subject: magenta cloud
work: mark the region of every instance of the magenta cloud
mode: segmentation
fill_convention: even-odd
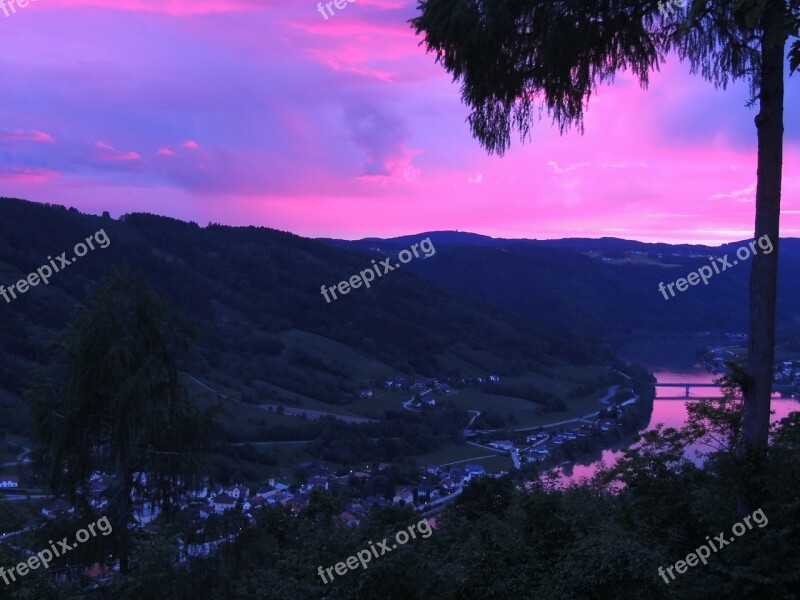
[[[0,18],[0,33],[16,51],[0,54],[0,75],[6,83],[0,107],[0,195],[63,203],[93,212],[110,211],[114,216],[141,210],[197,221],[265,225],[311,236],[364,237],[454,228],[510,237],[616,236],[649,240],[722,242],[752,235],[756,136],[746,86],[736,84],[723,93],[688,72],[688,68],[671,57],[644,92],[625,74],[614,85],[601,87],[590,103],[584,136],[572,131],[561,137],[545,118],[535,129],[529,144],[515,143],[505,157],[488,156],[470,135],[458,87],[422,48],[407,21],[414,13],[417,0],[357,0],[325,21],[311,0],[42,0],[11,19]],[[798,87],[789,85],[787,101],[783,234],[800,236],[800,127]]]

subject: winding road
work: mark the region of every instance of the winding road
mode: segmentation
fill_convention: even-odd
[[[23,451],[19,456],[18,454],[17,460],[0,464],[0,467],[4,467],[15,466],[19,464],[23,464],[32,462],[31,460],[24,457],[31,452],[31,449],[14,442],[8,441],[3,442],[23,449]]]

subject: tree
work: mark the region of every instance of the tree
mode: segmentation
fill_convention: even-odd
[[[121,573],[127,572],[129,553],[128,525],[132,516],[131,498],[135,473],[146,474],[145,498],[168,518],[180,494],[200,468],[200,452],[211,428],[211,410],[200,412],[189,399],[182,386],[174,353],[187,347],[186,335],[162,300],[150,293],[144,285],[123,272],[111,276],[95,290],[93,307],[82,310],[55,343],[56,361],[28,393],[37,442],[37,459],[47,472],[50,489],[76,503],[81,502],[81,490],[94,470],[112,471],[117,477],[117,489],[111,509]]]
[[[730,360],[727,365],[731,373],[714,381],[722,387],[722,397],[712,398],[686,404],[687,421],[683,429],[691,443],[700,442],[716,451],[723,450],[731,454],[740,444],[743,426],[743,415],[741,397],[742,380],[746,375],[742,366]]]
[[[650,71],[657,68],[671,50],[714,85],[724,89],[732,80],[747,79],[759,111],[755,119],[758,139],[755,238],[766,236],[778,247],[782,165],[784,82],[784,57],[788,39],[800,34],[800,1],[796,0],[644,0],[489,0],[419,0],[420,15],[410,21],[418,34],[424,33],[424,44],[461,85],[462,100],[473,110],[468,118],[473,135],[491,153],[503,154],[510,146],[511,130],[517,129],[522,141],[529,140],[534,119],[546,111],[563,132],[574,124],[582,131],[584,110],[600,82],[612,81],[617,72],[629,69],[646,89]],[[775,310],[778,252],[754,255],[750,283],[749,352],[748,374],[751,382],[744,389],[743,453],[764,456],[767,446],[775,337]],[[800,67],[800,40],[794,40],[789,56],[791,74]]]

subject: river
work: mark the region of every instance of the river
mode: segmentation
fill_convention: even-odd
[[[692,345],[697,341],[691,340],[682,351],[675,352],[675,347],[666,348],[666,352],[657,352],[637,344],[639,362],[651,369],[658,383],[712,383],[716,376],[708,372],[696,362],[696,354]],[[687,414],[686,407],[687,403],[701,398],[718,397],[722,395],[718,388],[691,388],[689,399],[685,399],[685,388],[661,387],[657,386],[652,415],[646,429],[652,429],[661,422],[668,427],[679,428],[686,422]],[[603,450],[600,459],[584,464],[572,464],[559,468],[561,472],[561,483],[568,484],[593,476],[598,470],[601,464],[608,466],[614,464],[622,454],[624,447]],[[777,421],[800,409],[800,403],[797,399],[781,398],[779,394],[775,394],[772,399],[771,406],[774,413],[770,421]],[[696,460],[696,450],[708,450],[708,448],[689,448],[689,458]],[[630,361],[634,360],[629,349],[628,355],[623,351],[619,354]]]

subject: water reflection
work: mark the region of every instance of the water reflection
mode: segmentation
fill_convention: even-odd
[[[659,423],[663,423],[666,427],[681,428],[687,420],[686,403],[702,398],[722,397],[719,388],[691,388],[689,399],[685,399],[685,388],[671,387],[657,387],[652,416],[646,429],[653,429]],[[613,465],[623,453],[623,448],[602,450],[601,459],[585,464],[571,464],[560,467],[560,483],[568,485],[593,476],[600,469],[601,462],[607,466]],[[712,383],[718,376],[709,373],[699,366],[692,369],[682,370],[662,370],[653,373],[658,383]],[[800,411],[800,403],[797,399],[781,398],[779,394],[774,394],[771,405],[774,414],[771,419],[773,422],[784,418],[794,411]],[[708,452],[708,447],[699,445],[689,448],[688,458],[697,461],[696,450]]]

